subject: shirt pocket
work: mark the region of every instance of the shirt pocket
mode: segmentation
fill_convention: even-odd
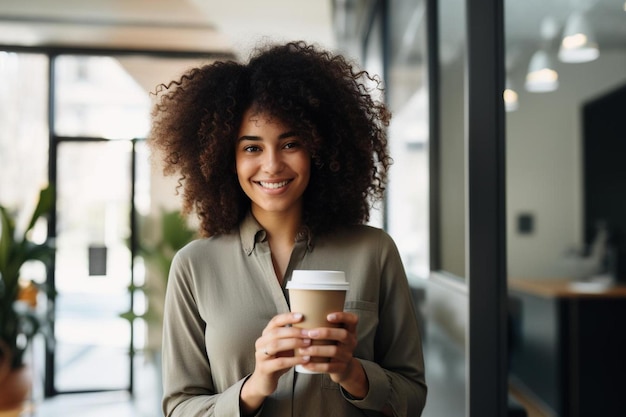
[[[343,310],[357,314],[359,318],[357,326],[357,333],[358,343],[354,353],[354,357],[370,360],[374,360],[374,342],[377,329],[379,323],[378,308],[378,304],[370,301],[354,300],[347,300]]]

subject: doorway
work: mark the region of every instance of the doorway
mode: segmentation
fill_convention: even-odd
[[[149,125],[150,100],[142,89],[115,58],[106,56],[58,55],[51,58],[51,120],[50,176],[56,192],[56,211],[51,226],[55,232],[56,250],[54,269],[48,278],[54,292],[54,329],[56,342],[47,355],[46,395],[109,390],[133,390],[133,354],[143,346],[143,332],[137,331],[142,322],[127,320],[124,315],[144,305],[143,294],[130,291],[136,284],[133,241],[136,233],[134,225],[135,201],[148,201],[149,173],[136,170],[138,156],[144,156],[135,138],[145,136]]]

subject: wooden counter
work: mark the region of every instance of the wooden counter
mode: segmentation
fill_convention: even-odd
[[[564,279],[543,279],[545,280],[533,279],[509,278],[508,283],[510,290],[520,291],[542,297],[577,298],[626,298],[626,285],[609,285],[598,283],[581,282]]]
[[[591,416],[624,416],[624,377],[626,370],[624,355],[626,351],[626,286],[587,286],[574,284],[569,280],[553,280],[509,279],[510,319],[510,374],[545,403],[555,415],[566,417]]]

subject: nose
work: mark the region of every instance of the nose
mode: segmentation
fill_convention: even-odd
[[[266,149],[264,156],[263,166],[263,170],[268,173],[275,173],[279,172],[283,169],[284,165],[284,161],[283,160],[280,152],[276,150],[272,149]]]

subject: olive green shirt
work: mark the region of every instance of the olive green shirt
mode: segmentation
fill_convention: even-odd
[[[391,238],[382,230],[367,226],[353,226],[332,234],[310,239],[302,236],[296,241],[282,287],[275,274],[265,233],[250,214],[241,224],[239,232],[194,241],[178,252],[171,267],[165,305],[163,352],[164,412],[167,417],[240,416],[239,398],[242,385],[255,368],[255,342],[273,316],[290,311],[285,285],[294,269],[344,270],[350,285],[346,298],[345,309],[358,315],[358,344],[353,354],[362,364],[369,382],[369,393],[361,400],[354,400],[325,374],[300,374],[291,369],[280,378],[277,390],[265,400],[257,416],[286,417],[379,416],[384,407],[393,410],[393,416],[419,416],[425,404],[426,390],[421,342],[416,318],[405,273],[397,249]]]

